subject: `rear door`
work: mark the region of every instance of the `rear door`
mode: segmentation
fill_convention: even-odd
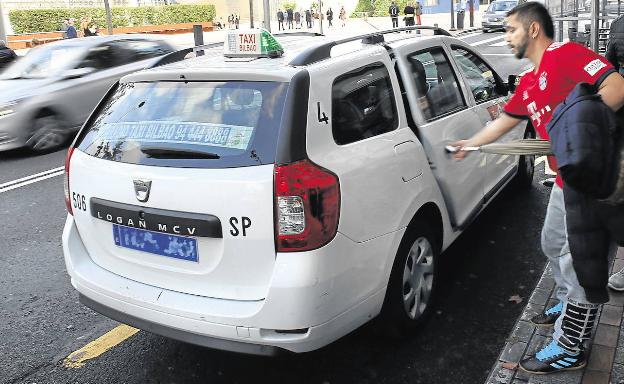
[[[475,53],[465,47],[451,46],[457,68],[469,90],[469,95],[474,101],[476,105],[475,109],[481,120],[482,125],[485,126],[493,121],[500,115],[507,100],[507,96],[500,93],[500,88],[496,85],[502,81],[490,66]],[[488,196],[495,193],[516,174],[518,160],[518,156],[511,155],[485,154],[487,169],[485,179],[485,191]],[[522,138],[524,131],[517,127],[500,138],[496,142],[506,142]]]
[[[265,297],[271,279],[275,257],[273,179],[276,142],[288,83],[247,81],[243,82],[166,82],[122,84],[103,105],[80,139],[70,164],[70,187],[72,198],[80,202],[74,212],[76,225],[89,255],[99,266],[124,277],[161,288],[202,296],[238,300],[259,300]]]
[[[339,177],[341,193],[341,210],[338,230],[356,242],[362,242],[397,230],[407,225],[412,216],[408,212],[426,161],[422,147],[408,125],[400,96],[399,85],[393,69],[394,64],[385,50],[380,48],[365,57],[357,53],[333,59],[331,66],[320,65],[309,69],[312,84],[310,112],[307,137],[307,151],[311,160],[335,173]]]
[[[399,54],[399,67],[405,86],[413,117],[417,125],[417,134],[425,149],[431,169],[439,185],[446,203],[453,226],[463,226],[480,209],[484,195],[483,183],[485,179],[485,157],[479,153],[472,154],[461,161],[455,161],[443,148],[451,142],[471,137],[482,128],[482,122],[476,110],[466,98],[458,77],[449,60],[447,52],[442,45],[432,44],[428,47],[419,44],[414,48],[403,46]]]

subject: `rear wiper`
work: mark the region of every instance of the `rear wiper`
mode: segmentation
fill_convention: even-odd
[[[143,146],[139,149],[149,157],[158,158],[181,159],[193,158],[214,159],[219,159],[220,157],[218,154],[196,150],[188,149],[179,149],[155,146]]]

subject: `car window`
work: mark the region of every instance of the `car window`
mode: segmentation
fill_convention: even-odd
[[[118,42],[121,49],[126,51],[127,62],[132,62],[139,61],[163,55],[173,51],[169,46],[159,41],[139,40],[126,40]]]
[[[107,43],[89,49],[89,51],[85,58],[78,64],[77,68],[93,68],[97,70],[102,70],[112,68],[118,65],[123,61],[122,53],[113,43]]]
[[[489,5],[487,12],[501,12],[508,11],[514,8],[517,4],[517,2],[500,1],[496,1],[494,2]]]
[[[409,56],[408,61],[417,93],[419,106],[426,120],[429,121],[466,107],[466,105],[461,93],[457,79],[452,69],[446,56],[441,48],[436,48],[430,50],[418,52]]]
[[[496,81],[494,73],[492,69],[486,65],[484,61],[471,52],[463,49],[454,47],[453,54],[461,72],[462,72],[477,103],[481,103],[500,96],[496,86]]]
[[[351,143],[388,132],[398,128],[398,117],[394,95],[389,73],[385,65],[381,63],[377,63],[354,70],[339,77],[334,82],[332,92],[332,130],[334,139],[337,144],[342,145]]]

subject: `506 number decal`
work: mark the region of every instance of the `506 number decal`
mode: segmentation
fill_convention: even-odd
[[[86,211],[86,200],[85,196],[78,193],[73,192],[72,194],[73,206],[75,209]]]

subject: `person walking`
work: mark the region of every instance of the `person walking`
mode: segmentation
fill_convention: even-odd
[[[6,67],[11,63],[17,59],[17,56],[15,52],[10,48],[9,48],[4,40],[0,40],[0,71]]]
[[[286,11],[286,15],[288,30],[293,29],[293,19],[294,17],[292,8],[288,8]]]
[[[514,7],[507,15],[507,30],[505,39],[518,59],[528,58],[536,69],[524,75],[514,93],[503,109],[504,113],[471,138],[450,144],[461,148],[454,156],[459,160],[466,156],[467,152],[461,150],[462,147],[483,145],[494,141],[515,127],[523,120],[529,120],[542,139],[550,139],[546,128],[556,107],[560,104],[578,83],[585,82],[595,86],[605,104],[615,111],[624,106],[624,78],[618,75],[606,59],[579,44],[554,42],[554,29],[552,19],[547,9],[539,2],[527,2]],[[570,248],[566,226],[566,206],[564,201],[563,182],[558,174],[550,196],[541,236],[542,250],[550,262],[556,284],[556,290],[559,303],[531,319],[534,324],[540,326],[554,326],[552,341],[534,355],[519,362],[520,369],[530,373],[545,374],[584,367],[586,363],[585,351],[589,342],[599,306],[605,300],[595,300],[592,290],[579,284],[579,270],[586,267]],[[551,155],[548,159],[551,169],[557,169],[556,160]]]
[[[344,6],[342,6],[339,13],[339,18],[341,21],[342,28],[346,26],[346,11],[344,8]]]
[[[417,0],[414,7],[414,12],[416,19],[416,23],[417,25],[421,25],[421,16],[423,12],[420,2]]]
[[[312,18],[311,11],[308,9],[307,8],[305,12],[305,16],[306,24],[308,29],[312,28]]]
[[[284,30],[284,14],[280,8],[277,13],[278,29],[278,31]]]
[[[328,22],[328,27],[332,27],[333,26],[332,22],[334,13],[333,12],[332,8],[330,7],[326,13],[327,18]]]
[[[389,14],[391,18],[392,24],[392,28],[398,28],[399,24],[398,22],[399,12],[399,7],[397,6],[395,1],[392,1],[392,2],[389,8]]]

